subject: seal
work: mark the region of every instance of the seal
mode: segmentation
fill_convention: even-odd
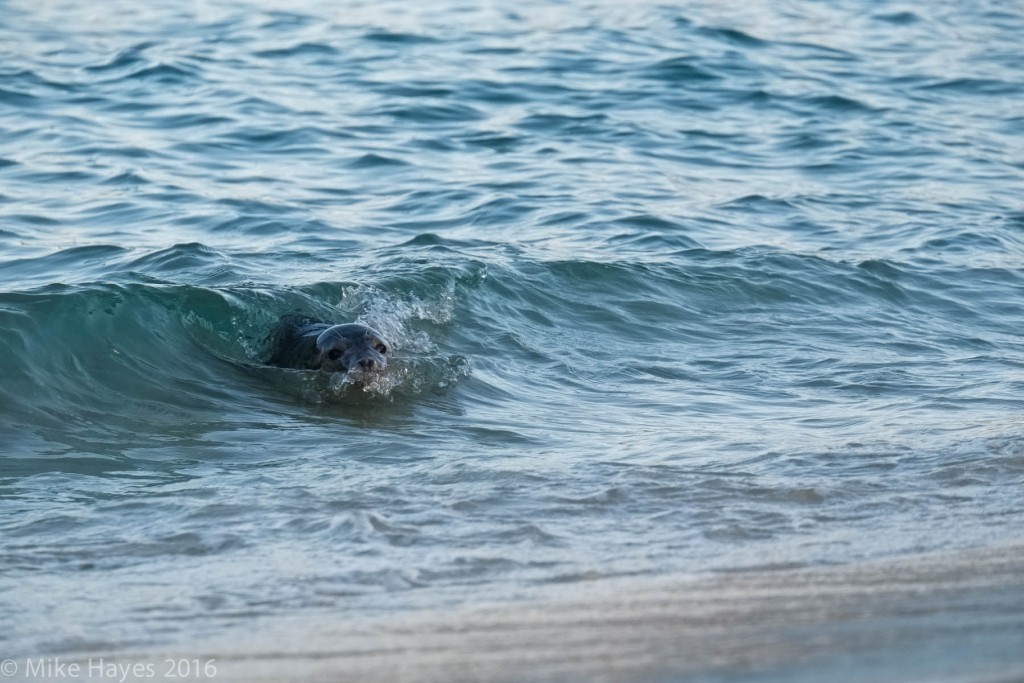
[[[286,316],[278,324],[273,333],[272,350],[268,363],[279,367],[347,373],[357,380],[385,370],[392,355],[392,345],[380,332],[368,326],[356,323],[332,324],[306,318]]]

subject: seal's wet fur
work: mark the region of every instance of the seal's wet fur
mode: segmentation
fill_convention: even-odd
[[[271,354],[267,364],[288,368],[348,373],[359,375],[383,372],[392,356],[392,345],[380,332],[368,326],[356,323],[332,324],[309,318],[297,316],[285,316],[272,333]]]

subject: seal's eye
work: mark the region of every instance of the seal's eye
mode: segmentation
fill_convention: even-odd
[[[341,350],[334,348],[329,351],[327,355],[329,359],[334,360],[338,360],[342,354]]]
[[[379,343],[375,346],[376,350],[382,354],[386,354],[387,352],[387,347],[384,343]]]

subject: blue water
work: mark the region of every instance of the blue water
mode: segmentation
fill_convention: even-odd
[[[1019,538],[1024,519],[1024,42],[1024,11],[1014,2],[700,2],[334,3],[228,0],[89,3],[12,1],[0,3],[0,649],[6,655],[153,647],[242,628],[251,618],[324,613],[355,615],[514,598],[531,587],[607,577],[849,563],[932,550],[956,552]],[[267,335],[282,314],[371,323],[392,339],[397,355],[384,380],[359,391],[312,372],[267,368]]]

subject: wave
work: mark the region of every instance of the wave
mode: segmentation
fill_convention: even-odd
[[[5,423],[24,439],[33,434],[56,442],[51,452],[63,450],[71,441],[91,449],[125,440],[134,443],[158,440],[176,432],[183,423],[203,424],[232,415],[277,413],[287,401],[363,403],[382,400],[403,400],[422,393],[442,391],[468,373],[468,361],[455,354],[445,354],[423,327],[438,335],[451,320],[451,297],[427,301],[414,296],[390,296],[377,289],[349,284],[319,284],[309,289],[221,288],[135,282],[126,284],[49,285],[29,292],[0,294],[0,344],[9,351],[0,358],[0,401],[5,407]],[[379,327],[393,342],[399,357],[381,380],[357,395],[321,373],[267,367],[267,333],[283,314],[298,311],[332,321],[358,320]]]

